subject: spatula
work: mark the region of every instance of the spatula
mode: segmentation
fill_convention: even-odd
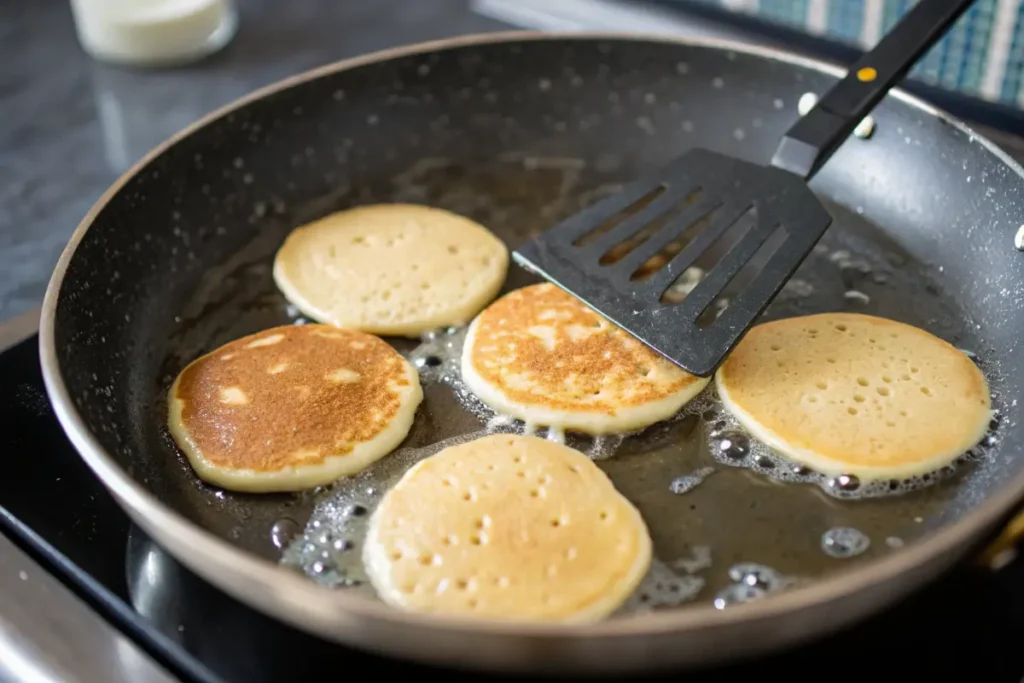
[[[969,6],[972,0],[920,0],[895,27],[801,118],[783,136],[768,167],[698,148],[689,151],[652,176],[639,179],[544,232],[515,251],[514,260],[572,294],[689,373],[710,376],[789,279],[831,223],[832,218],[806,184],[874,106]]]

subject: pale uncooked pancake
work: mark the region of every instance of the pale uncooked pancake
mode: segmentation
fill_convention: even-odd
[[[423,396],[416,370],[384,341],[368,334],[319,325],[277,327],[231,342],[191,363],[180,373],[169,391],[169,430],[200,478],[222,488],[251,492],[294,491],[321,485],[359,471],[392,451],[406,437]]]
[[[632,432],[672,416],[703,389],[709,380],[687,374],[565,292],[551,284],[538,284],[513,291],[489,306],[473,322],[468,332],[461,364],[463,379],[472,392],[495,411],[531,423],[591,434]]]
[[[362,559],[372,582],[383,601],[403,609],[499,620],[561,622],[595,621],[609,615],[629,597],[644,576],[651,562],[651,540],[639,512],[616,490],[606,475],[584,455],[570,448],[534,437],[498,434],[451,447],[418,463],[386,494],[371,519]]]
[[[726,408],[757,438],[789,458],[827,475],[854,474],[863,480],[900,479],[938,470],[976,445],[985,433],[991,417],[989,388],[981,371],[962,351],[921,329],[882,318],[848,313],[828,313],[771,322],[753,327],[718,370],[715,384]]]
[[[466,218],[441,209],[405,204],[363,206],[336,213],[292,231],[276,255],[273,274],[277,285],[289,301],[312,319],[344,328],[385,335],[416,336],[435,328],[465,324],[495,297],[502,285],[508,268],[508,251],[502,242],[482,226]]]

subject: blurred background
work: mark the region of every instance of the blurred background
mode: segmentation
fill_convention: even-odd
[[[427,0],[3,0],[0,11],[0,321],[22,314],[30,316],[41,300],[50,271],[74,227],[109,184],[151,148],[192,121],[251,90],[318,65],[395,46],[464,34],[520,29],[570,31],[610,30],[710,37],[774,45],[843,64],[876,41],[915,0]],[[912,90],[984,129],[1006,147],[1024,149],[1016,138],[999,131],[1022,130],[1024,39],[1021,0],[979,0],[951,32],[914,70]]]

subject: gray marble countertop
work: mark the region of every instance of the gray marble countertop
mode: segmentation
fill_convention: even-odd
[[[237,36],[221,53],[186,68],[144,71],[104,66],[90,59],[77,43],[68,0],[1,0],[0,5],[0,265],[0,322],[31,310],[41,301],[51,269],[77,223],[112,181],[152,147],[206,113],[258,87],[321,64],[398,45],[475,32],[506,30],[512,27],[471,12],[467,0],[238,0],[241,22]]]

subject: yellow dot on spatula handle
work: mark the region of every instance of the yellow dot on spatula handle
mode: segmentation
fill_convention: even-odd
[[[859,69],[856,74],[858,79],[862,82],[870,82],[876,79],[877,75],[876,69],[869,67],[864,67]]]

